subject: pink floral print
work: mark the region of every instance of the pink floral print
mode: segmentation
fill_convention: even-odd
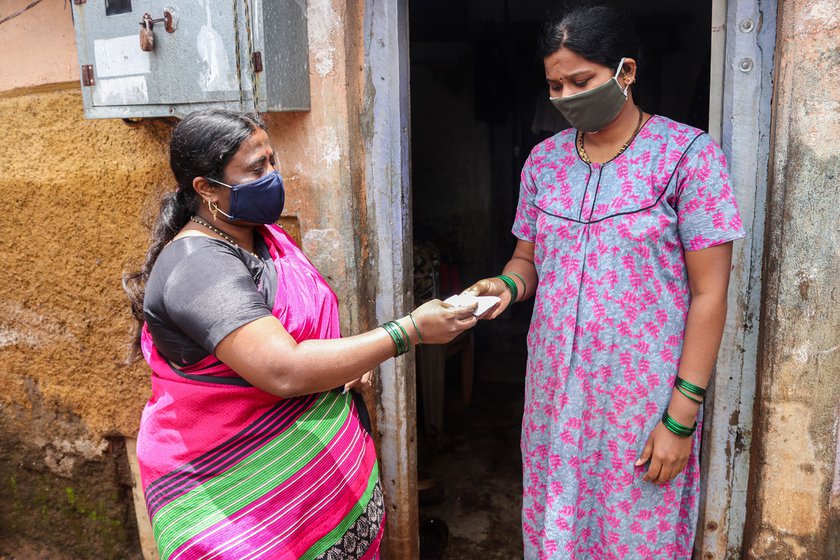
[[[698,507],[699,464],[697,457],[700,429],[695,436],[691,458],[684,471],[664,487],[641,481],[647,467],[633,467],[647,439],[669,401],[680,358],[690,297],[683,254],[745,236],[721,149],[705,132],[653,115],[624,153],[604,164],[585,164],[576,153],[574,129],[562,132],[536,146],[522,170],[520,197],[513,232],[517,238],[535,243],[535,265],[540,279],[528,339],[529,356],[521,443],[524,487],[522,521],[526,559],[687,559],[691,557]]]

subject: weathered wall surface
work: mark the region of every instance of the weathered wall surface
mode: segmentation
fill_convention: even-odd
[[[84,120],[76,70],[71,18],[63,1],[47,0],[0,27],[0,199],[0,262],[0,446],[0,555],[17,553],[21,542],[38,542],[49,549],[49,558],[137,558],[140,552],[122,436],[134,435],[150,388],[145,364],[124,364],[131,325],[120,274],[139,265],[147,248],[147,219],[155,213],[160,192],[173,187],[166,151],[171,124],[151,119],[131,127],[118,120]],[[265,115],[287,186],[286,219],[299,229],[303,247],[339,295],[344,333],[363,331],[367,323],[357,296],[364,241],[358,234],[362,224],[355,213],[362,188],[359,115],[360,38],[360,29],[358,8],[349,11],[343,0],[308,1],[312,108],[310,112]],[[17,0],[0,8],[0,18],[28,3]],[[22,49],[26,51],[28,72],[18,72]]]
[[[837,206],[840,193],[840,68],[840,13],[834,0],[779,2],[773,139],[770,174],[764,296],[754,450],[750,487],[751,491],[744,552],[747,558],[772,560],[840,558],[840,465],[838,431],[840,419],[840,235]]]
[[[311,110],[307,112],[265,114],[273,147],[277,153],[287,192],[284,215],[298,219],[300,224],[302,247],[339,296],[341,307],[342,333],[351,335],[364,329],[365,321],[360,322],[358,291],[359,260],[357,256],[361,246],[358,237],[359,219],[354,212],[360,187],[358,124],[358,100],[352,96],[353,81],[358,79],[360,61],[359,38],[354,31],[359,26],[347,24],[348,19],[357,17],[343,0],[311,0],[307,3],[310,58]]]
[[[0,381],[0,491],[0,554],[57,558],[138,558],[136,518],[131,503],[131,481],[121,435],[133,433],[148,392],[148,376],[141,366],[124,364],[130,324],[120,286],[120,274],[142,251],[146,235],[140,222],[141,213],[167,179],[164,164],[167,127],[153,122],[131,129],[119,121],[85,121],[82,112],[70,4],[46,0],[0,26],[0,196],[4,202],[0,228]],[[30,3],[22,0],[3,3],[0,16],[5,17]]]
[[[4,208],[0,228],[0,369],[0,501],[11,506],[0,509],[0,538],[24,534],[59,545],[76,557],[129,558],[136,538],[123,453],[118,452],[121,434],[134,433],[149,387],[144,367],[124,365],[130,323],[120,285],[121,274],[140,254],[146,238],[139,218],[149,195],[166,182],[164,159],[166,128],[156,124],[131,129],[119,121],[84,121],[78,86],[54,91],[17,91],[17,95],[0,97],[0,170],[0,195]]]

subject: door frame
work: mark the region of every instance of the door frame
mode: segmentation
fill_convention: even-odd
[[[777,4],[771,0],[712,0],[712,42],[710,86],[710,133],[721,145],[728,159],[732,183],[748,237],[734,244],[726,327],[718,358],[711,397],[705,406],[701,478],[701,510],[696,545],[703,560],[740,559],[745,525],[754,403],[756,386],[768,170]]]
[[[720,143],[729,161],[732,182],[748,237],[734,245],[726,331],[721,346],[711,398],[706,406],[703,438],[700,524],[696,543],[704,560],[740,558],[744,528],[756,380],[766,200],[777,5],[771,0],[712,0],[710,103],[710,134]],[[366,203],[374,284],[376,322],[381,323],[403,314],[413,305],[412,284],[408,0],[365,0],[364,21],[365,84],[363,97]],[[416,469],[417,465],[415,372],[413,357],[409,354],[381,365],[377,420],[381,441],[379,451],[388,522],[384,551],[387,558],[414,558],[418,556]]]
[[[364,0],[364,80],[361,121],[366,153],[365,172],[366,206],[373,288],[375,321],[380,324],[405,315],[413,306],[413,264],[410,176],[410,134],[408,0]],[[383,557],[393,559],[413,559],[419,556],[417,476],[415,367],[413,353],[408,353],[380,365],[376,426],[380,436],[379,457],[388,523],[383,546]]]

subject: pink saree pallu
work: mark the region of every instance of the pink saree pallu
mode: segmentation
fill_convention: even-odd
[[[161,558],[173,560],[223,559],[378,559],[385,515],[374,445],[368,433],[362,426],[351,395],[332,391],[283,400],[257,389],[211,355],[191,367],[176,370],[155,348],[150,334],[144,328],[142,344],[144,356],[152,369],[152,395],[143,413],[138,440],[138,455],[145,498]],[[339,337],[336,297],[313,266],[280,228],[269,226],[262,231],[278,272],[277,290],[272,311],[296,340]]]

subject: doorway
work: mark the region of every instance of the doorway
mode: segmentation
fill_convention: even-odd
[[[473,281],[500,273],[516,242],[510,232],[519,190],[519,172],[534,145],[560,131],[557,113],[548,102],[543,69],[535,48],[539,26],[556,1],[512,2],[508,0],[416,0],[409,3],[412,216],[415,254],[415,297],[419,302],[430,294],[443,299],[469,286]],[[447,558],[514,558],[522,556],[520,524],[521,482],[519,435],[523,404],[527,330],[533,305],[526,302],[513,307],[497,320],[478,324],[471,337],[434,356],[418,353],[418,460],[422,546],[424,542],[423,524],[438,525],[425,539],[447,537]],[[644,45],[635,97],[644,110],[708,130],[712,0],[680,4],[661,0],[626,1]]]

